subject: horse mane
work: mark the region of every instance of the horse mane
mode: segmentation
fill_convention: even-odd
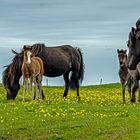
[[[30,46],[32,50],[32,51],[35,55],[39,55],[40,54],[44,51],[47,51],[47,49],[44,43],[35,43],[37,44],[32,44],[34,45]]]
[[[17,73],[17,71],[19,71],[18,67],[19,69],[19,63],[18,62],[19,54],[21,54],[17,52],[13,50],[12,49],[12,53],[15,54],[13,58],[11,63],[8,65],[3,66],[3,68],[6,68],[3,72],[2,76],[3,74],[2,82],[4,86],[9,85],[9,84],[12,85],[14,81],[14,79]],[[10,80],[7,79],[11,78],[10,79]]]
[[[135,26],[136,24],[136,28],[139,28],[140,24],[140,17],[136,22]]]
[[[2,76],[3,74],[2,82],[5,87],[7,87],[9,84],[8,77],[9,79],[9,69],[10,65],[5,65],[7,66],[3,66],[7,68],[3,71]]]
[[[136,29],[135,32],[135,39],[138,39],[140,36],[140,27]]]

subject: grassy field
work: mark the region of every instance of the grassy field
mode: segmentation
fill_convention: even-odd
[[[121,92],[121,88],[119,84],[109,84],[107,85],[92,86],[80,87],[81,102],[77,100],[75,91],[70,91],[66,100],[62,99],[63,91],[63,87],[44,87],[44,90],[46,98],[45,101],[35,100],[37,101],[31,101],[31,95],[32,94],[28,93],[26,102],[23,102],[22,99],[23,89],[20,90],[16,99],[17,100],[7,101],[5,97],[5,91],[1,85],[0,88],[0,139],[5,140],[140,140],[140,103],[130,104],[127,92],[127,101],[124,105],[122,102]]]

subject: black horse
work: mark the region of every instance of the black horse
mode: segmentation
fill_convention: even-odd
[[[79,91],[79,82],[82,82],[84,75],[84,66],[82,54],[80,49],[78,48],[73,48],[73,47],[69,45],[65,45],[53,47],[47,47],[43,44],[38,43],[31,46],[29,45],[27,45],[25,46],[31,48],[35,55],[36,56],[40,57],[43,61],[44,65],[44,76],[53,77],[55,77],[63,75],[65,83],[65,88],[64,92],[63,97],[66,97],[68,92],[69,88],[72,88],[77,90],[77,96],[80,100]],[[21,68],[23,61],[23,51],[22,51],[19,53],[12,51],[15,55],[12,61],[12,63],[4,67],[6,67],[6,68],[3,73],[3,77],[2,81],[5,88],[7,92],[7,99],[15,99],[20,88],[19,80],[22,75]],[[42,90],[42,96],[44,100],[44,94]],[[71,76],[70,73],[70,71],[71,72]],[[69,77],[70,74],[70,78]]]

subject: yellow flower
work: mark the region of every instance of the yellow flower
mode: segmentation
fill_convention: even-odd
[[[3,121],[5,120],[1,120],[1,123],[5,122]]]
[[[42,113],[46,112],[45,111],[43,108],[39,111]]]

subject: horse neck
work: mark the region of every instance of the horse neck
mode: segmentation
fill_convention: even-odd
[[[140,44],[140,40],[138,38],[136,41],[135,48],[139,48]],[[139,52],[140,52],[140,51],[139,50]],[[140,55],[140,54],[139,53],[139,55]]]
[[[127,56],[126,54],[125,59],[126,59],[124,64],[127,68]]]
[[[31,62],[31,56],[25,56],[24,54],[24,63],[26,64],[30,64]]]
[[[120,69],[123,70],[129,69],[127,67],[126,61],[123,65],[120,65]]]

